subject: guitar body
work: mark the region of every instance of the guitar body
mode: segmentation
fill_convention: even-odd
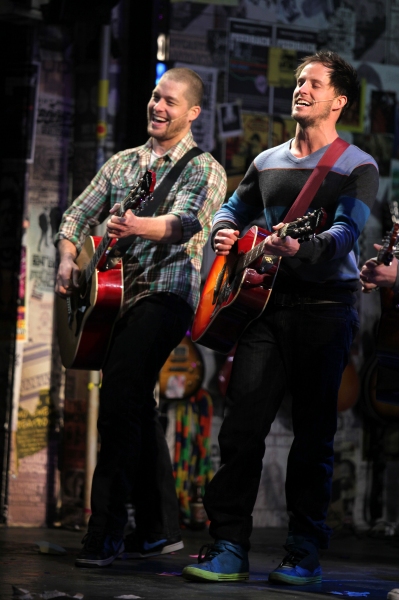
[[[202,384],[204,373],[203,359],[200,353],[187,334],[177,347],[171,353],[162,368],[159,375],[159,389],[161,397],[169,400],[189,398],[197,393]]]
[[[263,255],[254,260],[248,267],[235,273],[240,256],[250,251],[264,240],[271,233],[263,229],[253,225],[243,237],[239,239],[227,257],[217,256],[213,264],[205,283],[198,308],[194,320],[191,334],[193,341],[222,353],[229,353],[249,323],[260,315],[266,307],[280,262],[279,256]]]
[[[95,370],[99,370],[103,365],[112,331],[123,301],[123,272],[122,261],[119,261],[114,267],[106,271],[96,269],[87,284],[76,290],[71,297],[66,300],[57,296],[55,305],[57,330],[62,363],[65,368]],[[76,262],[82,272],[93,258],[95,251],[103,238],[95,236],[88,236]]]

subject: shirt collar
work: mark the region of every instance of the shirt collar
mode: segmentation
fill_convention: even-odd
[[[172,163],[176,163],[188,150],[197,145],[193,138],[191,130],[176,144],[165,153],[161,158],[167,159],[171,161]],[[138,154],[141,155],[151,154],[152,148],[152,138],[149,138],[145,145],[144,145],[139,149]]]

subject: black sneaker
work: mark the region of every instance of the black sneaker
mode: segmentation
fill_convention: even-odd
[[[95,531],[88,531],[81,542],[85,545],[74,562],[77,567],[103,567],[111,564],[124,549],[123,538],[120,536],[116,536]]]
[[[148,536],[142,543],[139,539],[136,532],[134,531],[127,535],[124,540],[124,551],[120,554],[119,558],[126,559],[137,559],[155,556],[170,553],[182,549],[184,546],[183,542],[180,536],[169,538],[156,539],[150,536]]]

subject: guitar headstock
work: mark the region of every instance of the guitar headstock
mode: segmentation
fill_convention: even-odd
[[[399,222],[393,224],[392,230],[388,231],[382,241],[382,247],[379,251],[377,257],[377,263],[382,264],[389,266],[393,259],[394,253],[398,244],[399,240]]]
[[[312,236],[320,231],[323,227],[326,221],[326,213],[324,209],[320,208],[308,213],[292,222],[285,224],[278,232],[279,237],[284,237],[289,236],[295,239],[298,239],[299,243],[310,240]]]
[[[151,200],[153,191],[154,191],[156,180],[156,173],[148,169],[121,203],[120,216],[124,215],[128,209],[136,210],[139,211],[143,206],[143,204]]]

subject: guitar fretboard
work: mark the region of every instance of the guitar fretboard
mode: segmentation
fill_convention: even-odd
[[[97,247],[96,250],[86,268],[81,273],[79,280],[79,287],[83,287],[91,279],[102,256],[106,250],[110,242],[111,238],[106,233]],[[127,195],[121,202],[118,214],[119,217],[123,216],[128,209],[130,205],[135,205],[140,198],[140,195],[137,197],[137,191],[140,187],[141,183],[140,181]]]
[[[109,244],[110,240],[108,234],[105,234],[97,248],[92,258],[85,269],[81,274],[79,281],[79,286],[84,286],[86,282],[90,281],[90,280],[94,273],[98,263]]]
[[[266,237],[263,241],[246,253],[240,256],[237,262],[236,267],[236,272],[240,272],[246,268],[254,261],[258,258],[263,255],[265,243],[267,238]]]

